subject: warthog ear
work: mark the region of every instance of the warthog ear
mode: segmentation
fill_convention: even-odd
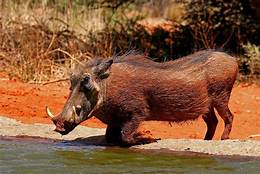
[[[94,68],[93,71],[94,75],[95,75],[100,79],[102,80],[107,78],[110,74],[110,68],[113,62],[113,59],[107,59],[109,60],[105,60],[103,61]]]

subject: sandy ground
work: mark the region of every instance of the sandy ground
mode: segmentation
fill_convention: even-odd
[[[67,83],[58,83],[46,85],[41,85],[22,83],[15,79],[9,80],[8,76],[3,73],[0,73],[0,115],[10,117],[25,123],[40,123],[49,124],[53,123],[47,117],[45,111],[45,106],[48,105],[54,113],[60,113],[69,93],[68,88],[69,88]],[[234,119],[232,131],[230,137],[232,139],[246,140],[251,135],[256,134],[260,134],[260,87],[256,85],[239,84],[234,87],[231,97],[230,104],[231,111],[234,113]],[[201,139],[205,136],[206,126],[203,120],[200,118],[197,120],[179,124],[155,121],[145,122],[140,126],[139,130],[144,133],[149,134],[156,138],[163,138],[161,139],[170,138]],[[95,128],[105,128],[106,126],[94,117],[84,122],[82,125]],[[218,116],[219,122],[214,139],[220,139],[224,127],[222,119]],[[260,140],[260,137],[256,137],[255,140]]]
[[[216,155],[234,156],[235,155],[243,156],[260,157],[260,141],[250,140],[228,140],[224,141],[216,140],[208,141],[192,139],[165,139],[154,143],[143,145],[141,145],[130,147],[135,149],[156,150],[163,150],[183,152],[195,152]],[[12,119],[0,116],[0,141],[2,136],[16,136],[20,137],[27,136],[34,137],[51,138],[51,139],[67,141],[80,143],[86,145],[106,145],[104,136],[105,132],[105,129],[95,128],[91,128],[84,126],[79,126],[74,130],[70,134],[63,136],[53,131],[55,125],[47,124],[25,124]]]

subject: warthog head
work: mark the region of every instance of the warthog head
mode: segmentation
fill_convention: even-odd
[[[91,114],[94,108],[99,104],[100,100],[100,85],[102,81],[108,77],[110,72],[110,68],[113,62],[113,59],[105,60],[97,59],[92,61],[83,67],[78,68],[74,71],[70,77],[71,86],[70,89],[70,93],[62,111],[59,115],[55,116],[52,114],[48,107],[46,107],[46,111],[48,115],[52,120],[56,126],[55,131],[63,135],[67,134],[75,128],[79,124],[85,120],[91,117]]]

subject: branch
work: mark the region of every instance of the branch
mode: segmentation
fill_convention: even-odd
[[[71,59],[81,65],[84,66],[84,64],[78,60],[66,51],[62,50],[59,48],[57,49],[53,49],[55,50],[49,51],[49,52],[44,54],[44,55],[54,53],[52,52],[57,52],[55,51],[61,52],[65,54],[71,58],[69,59]]]
[[[227,39],[221,46],[220,48],[224,48],[224,47],[230,40],[233,35],[234,31],[234,27],[232,27],[232,32],[231,33]]]
[[[63,79],[59,79],[51,81],[50,81],[43,83],[42,84],[42,85],[46,85],[50,84],[64,81],[68,81],[69,79],[70,78],[65,78]]]

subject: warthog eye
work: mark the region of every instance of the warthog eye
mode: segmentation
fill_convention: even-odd
[[[81,81],[81,90],[83,91],[87,90],[88,91],[92,89],[92,84],[90,82],[90,77],[87,73],[86,76],[85,74]]]
[[[87,76],[85,77],[81,80],[81,84],[86,85],[90,83],[90,77]]]
[[[85,76],[83,79],[84,82],[87,83],[89,82],[90,78],[89,76]]]

